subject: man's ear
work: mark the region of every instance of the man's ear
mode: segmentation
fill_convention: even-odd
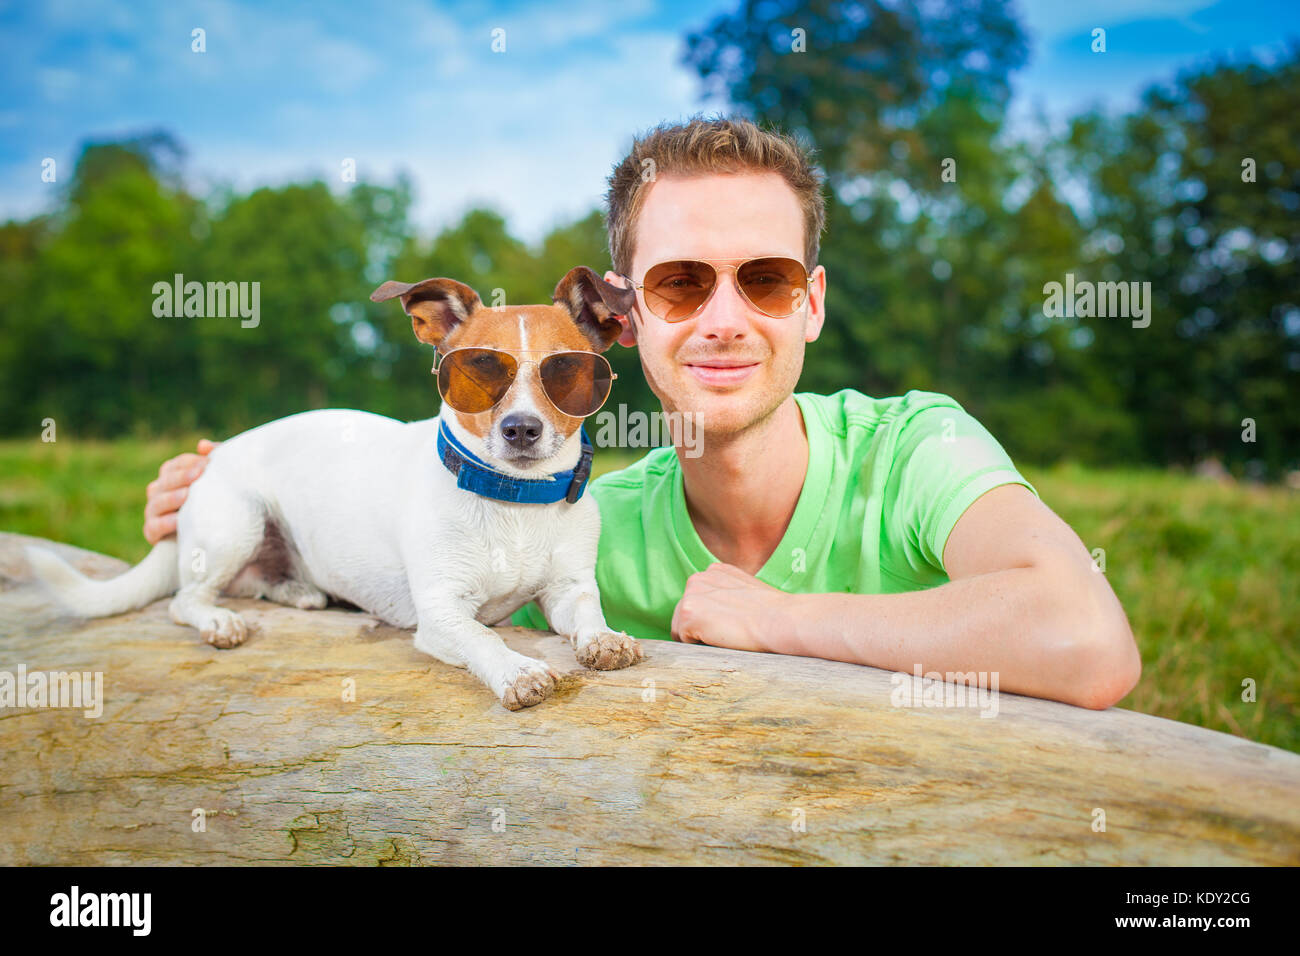
[[[634,296],[632,310],[626,314],[613,316],[621,323],[622,331],[617,340],[619,344],[625,347],[634,347],[637,342],[635,302],[635,293],[633,289]],[[611,270],[604,275],[605,280],[613,285],[615,279],[625,282],[631,281],[624,276]]]
[[[825,309],[825,294],[827,283],[825,268],[821,265],[817,265],[811,274],[814,281],[810,284],[808,293],[810,300],[807,326],[805,330],[805,342],[813,342],[820,336],[826,318]]]
[[[380,302],[399,296],[405,312],[411,316],[414,335],[421,341],[437,347],[449,333],[481,305],[481,300],[473,289],[457,281],[447,278],[431,278],[415,283],[401,283],[390,280],[379,287],[370,295],[371,301]]]
[[[578,266],[571,270],[557,285],[553,295],[553,301],[568,310],[575,323],[599,352],[604,352],[624,334],[624,327],[616,316],[626,316],[635,303],[635,291],[617,287],[602,279],[590,267]]]

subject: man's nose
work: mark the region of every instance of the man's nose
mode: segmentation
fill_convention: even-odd
[[[709,300],[698,316],[695,330],[697,334],[709,338],[728,340],[742,337],[750,327],[753,308],[740,292],[737,285],[734,272],[720,269],[717,279],[717,286]]]
[[[534,415],[523,413],[513,413],[508,415],[501,421],[500,428],[501,434],[510,445],[518,449],[525,449],[533,445],[541,437],[543,426],[542,420]]]

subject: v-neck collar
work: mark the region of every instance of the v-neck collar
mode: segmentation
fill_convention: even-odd
[[[803,486],[790,522],[781,540],[756,576],[765,583],[783,589],[796,576],[804,577],[806,565],[819,552],[813,546],[819,520],[823,515],[831,479],[830,447],[829,436],[817,410],[797,392],[794,397],[802,419],[808,443],[808,465]],[[672,514],[675,536],[685,558],[694,571],[701,571],[719,560],[705,546],[691,520],[686,505],[683,476],[679,461],[675,465],[676,475],[673,483]]]

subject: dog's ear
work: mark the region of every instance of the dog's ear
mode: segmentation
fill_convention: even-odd
[[[553,301],[568,310],[577,325],[599,352],[607,351],[622,333],[622,326],[614,316],[628,314],[635,304],[635,291],[612,285],[601,278],[591,268],[579,266],[571,270],[558,284],[553,295]]]
[[[380,302],[399,296],[405,312],[412,317],[413,332],[419,340],[437,347],[447,335],[482,304],[478,294],[468,286],[448,278],[431,278],[415,283],[401,283],[390,280],[378,287],[370,296],[372,301]]]

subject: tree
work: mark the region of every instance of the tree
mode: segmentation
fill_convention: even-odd
[[[1095,360],[1107,369],[1141,422],[1141,442],[1148,459],[1183,463],[1209,454],[1260,472],[1300,465],[1300,293],[1295,280],[1300,247],[1300,139],[1296,129],[1295,90],[1300,78],[1300,46],[1276,64],[1222,62],[1181,76],[1170,88],[1152,87],[1135,113],[1117,118],[1095,113],[1077,118],[1069,130],[1075,172],[1087,185],[1091,203],[1089,273],[1108,279],[1150,282],[1154,299],[1150,327],[1136,330],[1113,320],[1095,319]],[[1242,441],[1244,419],[1256,422],[1256,441]]]
[[[25,226],[9,223],[5,240],[19,251],[13,292],[0,298],[0,320],[8,344],[2,358],[6,375],[5,431],[33,434],[45,417],[53,417],[67,433],[108,434],[164,423],[174,427],[186,382],[193,380],[196,359],[193,336],[163,333],[151,311],[151,288],[156,281],[186,268],[192,261],[192,229],[202,216],[198,203],[159,174],[158,152],[179,152],[169,137],[160,134],[119,143],[89,144],[83,150],[58,210]]]

